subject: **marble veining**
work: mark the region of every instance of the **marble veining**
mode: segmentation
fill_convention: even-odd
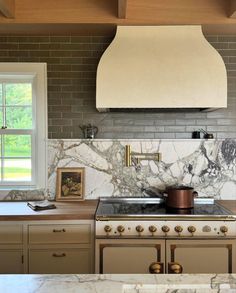
[[[199,197],[208,197],[218,199],[236,199],[236,140],[231,139],[219,140],[212,140],[48,140],[48,185],[52,199],[55,195],[56,177],[56,171],[58,167],[86,167],[86,180],[85,193],[87,199],[112,196],[123,196],[127,197],[136,196],[143,196],[143,190],[153,187],[163,191],[168,185],[183,184],[193,186],[195,190],[199,192]],[[162,161],[141,161],[140,166],[125,167],[124,162],[124,152],[126,144],[130,144],[132,151],[149,153],[162,152]]]
[[[93,199],[101,197],[135,197],[144,197],[143,190],[152,189],[163,191],[167,186],[181,184],[192,186],[198,192],[199,197],[221,199],[236,199],[236,139],[215,140],[156,140],[133,140],[111,140],[107,139],[85,140],[86,139],[66,140],[48,140],[48,182],[49,198],[54,200],[56,189],[56,176],[58,167],[85,167],[85,199]],[[148,153],[161,152],[163,161],[159,162],[153,160],[147,161],[141,161],[140,165],[126,167],[124,161],[125,145],[130,144],[132,151],[142,153]],[[11,190],[3,200],[43,200],[45,191],[41,190]]]
[[[236,292],[236,274],[229,274],[215,275],[211,274],[177,275],[93,275],[72,275],[0,275],[0,292],[14,293],[18,291],[22,293],[30,293],[34,292],[41,293],[60,293],[64,292],[71,293],[123,293],[157,293],[161,292],[165,293],[184,292],[190,293],[211,292]]]

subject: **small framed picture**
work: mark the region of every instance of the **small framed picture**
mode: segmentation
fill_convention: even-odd
[[[85,168],[57,168],[57,185],[56,200],[59,201],[69,201],[84,200],[84,178]]]

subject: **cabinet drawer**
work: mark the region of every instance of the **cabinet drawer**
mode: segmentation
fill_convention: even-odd
[[[23,253],[21,250],[0,250],[0,274],[21,274],[24,272],[23,263],[22,259]]]
[[[91,273],[90,264],[90,253],[91,253],[89,249],[85,249],[79,248],[81,249],[59,249],[29,250],[29,273],[46,274],[71,274],[69,273],[84,274]]]
[[[91,231],[91,226],[88,224],[67,224],[65,225],[62,224],[58,225],[29,225],[29,244],[35,244],[62,243],[69,243],[74,244],[72,243],[85,244],[90,243]]]
[[[0,244],[20,244],[23,242],[22,225],[18,225],[16,224],[14,225],[0,225]]]

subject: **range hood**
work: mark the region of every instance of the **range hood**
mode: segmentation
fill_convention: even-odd
[[[220,55],[208,42],[205,38],[202,32],[201,26],[118,26],[116,36],[101,58],[98,66],[97,75],[96,106],[99,111],[107,111],[114,109],[172,109],[195,108],[199,109],[220,108],[227,107],[227,78],[225,65]]]

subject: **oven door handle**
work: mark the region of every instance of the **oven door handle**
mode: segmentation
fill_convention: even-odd
[[[164,264],[161,262],[154,262],[150,264],[149,268],[149,272],[152,274],[163,274],[164,272]]]
[[[172,262],[168,263],[168,273],[171,274],[181,274],[183,272],[183,268],[182,265],[181,265],[177,262]]]

